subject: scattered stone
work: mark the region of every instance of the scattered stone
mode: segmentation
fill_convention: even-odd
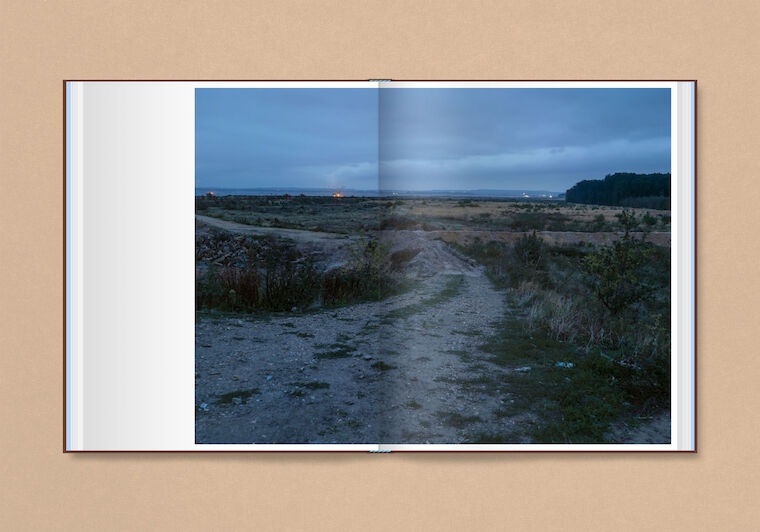
[[[529,366],[522,366],[524,367],[519,367],[514,369],[513,371],[516,372],[524,373],[530,371],[531,371],[532,368]]]
[[[247,408],[216,408],[208,415],[199,413],[211,407],[200,407],[195,430],[201,440],[216,441],[222,438],[264,442],[284,439],[315,442],[344,441],[367,441],[359,438],[412,440],[416,443],[425,442],[454,441],[458,432],[450,427],[435,428],[438,424],[431,414],[439,410],[458,411],[463,416],[498,405],[498,395],[485,395],[482,391],[468,390],[467,394],[449,380],[479,375],[485,368],[472,368],[457,358],[436,357],[432,354],[447,349],[469,349],[468,339],[450,333],[451,329],[484,328],[502,315],[501,299],[481,273],[459,268],[467,284],[455,298],[403,318],[364,320],[366,316],[381,316],[392,310],[414,309],[421,300],[436,297],[447,283],[446,270],[421,263],[414,268],[425,268],[432,275],[420,277],[419,287],[382,302],[370,302],[344,307],[338,312],[328,310],[266,320],[254,316],[242,322],[236,317],[204,316],[196,322],[197,344],[213,344],[214,348],[198,349],[198,396],[212,397],[220,392],[249,387],[239,384],[248,380],[262,392],[246,400]],[[383,379],[380,373],[362,371],[380,359],[399,365],[399,396],[391,398],[400,427],[405,420],[409,421],[410,435],[382,434],[391,424],[385,423],[363,424],[367,420],[375,421],[377,383]],[[311,360],[315,353],[333,349],[332,343],[349,344],[357,350],[349,356],[329,361]],[[232,267],[247,262],[245,255],[226,255],[230,252],[214,242],[209,244],[208,254]],[[282,401],[295,384],[329,381],[332,389],[311,394],[305,386],[302,397]],[[334,405],[352,412],[338,427],[320,425],[319,418]],[[443,243],[434,242],[423,251],[431,263],[454,260]],[[293,332],[308,331],[315,333],[312,340],[303,342],[280,336],[283,321],[293,323]],[[418,411],[407,411],[398,401],[403,395],[421,402],[426,394],[433,398]],[[270,246],[267,239],[249,239],[254,251]],[[316,420],[301,426],[290,422],[295,415]],[[244,336],[247,342],[231,344],[224,341],[235,335]],[[414,362],[415,356],[430,355],[422,364]],[[226,332],[225,325],[236,324],[235,332]],[[269,383],[275,372],[279,375],[278,383]],[[221,376],[212,378],[208,374],[221,372]],[[264,372],[265,386],[258,380]],[[224,379],[239,380],[234,385]],[[428,332],[441,332],[438,338]],[[464,312],[457,319],[457,310]]]

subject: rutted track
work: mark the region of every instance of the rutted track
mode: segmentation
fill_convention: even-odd
[[[484,387],[459,385],[463,381],[475,382],[508,371],[488,363],[488,356],[476,348],[479,339],[493,332],[493,325],[503,316],[504,295],[494,289],[481,268],[453,252],[444,242],[430,240],[422,231],[384,232],[380,237],[393,250],[407,248],[420,249],[405,268],[415,287],[407,293],[382,301],[305,314],[285,314],[266,319],[245,317],[199,318],[196,324],[196,440],[201,443],[462,443],[481,431],[511,433],[516,418],[497,418],[492,412],[502,406],[504,395]],[[300,233],[293,240],[312,243],[313,232],[280,229],[266,233],[282,236]],[[213,219],[213,226],[235,231],[249,227]],[[323,234],[316,234],[322,240],[334,239]]]
[[[236,233],[285,238],[303,243],[316,243],[329,244],[337,242],[355,241],[359,237],[336,233],[310,231],[306,230],[271,227],[254,226],[230,221],[218,218],[200,215],[195,215],[196,220],[210,226],[232,232]]]

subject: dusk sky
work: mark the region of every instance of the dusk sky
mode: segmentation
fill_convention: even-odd
[[[599,179],[613,172],[670,172],[670,91],[666,89],[480,89],[397,88],[369,89],[196,89],[196,187],[241,188],[272,187],[378,189],[378,177],[384,190],[464,190],[479,189],[564,191],[581,179]]]

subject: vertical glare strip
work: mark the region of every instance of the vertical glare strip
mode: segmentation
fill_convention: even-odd
[[[683,450],[694,450],[694,412],[694,381],[695,369],[694,350],[695,346],[694,331],[694,236],[694,203],[695,197],[694,184],[694,82],[681,83],[681,120],[683,135],[681,144],[682,156],[683,191],[682,198],[684,208],[682,226],[690,232],[682,238],[681,256],[684,264],[680,282],[680,289],[682,294],[681,337],[682,342],[680,376],[682,383],[682,389],[679,404],[681,408],[682,446]]]
[[[70,350],[69,354],[71,370],[71,424],[72,428],[71,441],[71,450],[79,450],[79,427],[80,423],[79,412],[79,387],[78,364],[79,351],[78,314],[79,304],[77,272],[80,266],[79,254],[78,219],[78,210],[79,206],[77,174],[79,153],[77,148],[79,127],[78,104],[79,83],[70,83],[70,98],[71,142],[68,149],[70,160],[70,206],[69,219],[70,251],[71,269],[69,273],[69,287],[71,302],[70,326],[68,331],[70,336]]]
[[[679,394],[680,384],[679,369],[680,365],[679,336],[681,332],[679,324],[680,307],[679,290],[680,277],[679,272],[679,254],[680,232],[682,227],[679,216],[680,212],[680,194],[681,190],[680,175],[681,152],[680,139],[680,103],[679,83],[672,85],[671,94],[671,249],[671,378],[671,445],[678,449],[680,443],[679,406]]]
[[[694,157],[693,146],[694,132],[693,111],[694,107],[693,90],[693,82],[681,83],[682,101],[682,129],[684,133],[682,141],[684,190],[683,197],[684,206],[683,227],[690,232],[682,240],[683,251],[682,256],[685,262],[681,278],[681,284],[683,312],[681,316],[682,328],[682,353],[681,376],[683,386],[680,401],[682,413],[682,449],[687,450],[694,450],[694,339],[694,327],[693,323],[694,303],[693,287],[694,281],[694,182]]]
[[[694,185],[694,82],[680,82],[678,86],[677,135],[679,144],[673,148],[676,155],[673,179],[672,233],[673,237],[672,254],[673,261],[672,276],[672,353],[673,357],[672,424],[679,450],[694,450],[695,409],[694,306],[694,270],[695,266],[694,243],[695,202]]]
[[[690,137],[690,155],[692,164],[691,175],[692,196],[691,201],[692,208],[691,217],[691,276],[690,280],[691,304],[691,310],[690,314],[691,322],[690,335],[693,343],[690,355],[691,365],[691,391],[690,395],[691,413],[691,423],[690,432],[691,450],[696,450],[696,302],[695,298],[696,284],[695,270],[696,266],[696,193],[696,119],[695,115],[696,111],[696,82],[691,82],[690,91],[691,98],[690,105],[691,126]]]
[[[77,143],[78,147],[78,157],[79,163],[77,179],[78,185],[78,199],[79,203],[78,212],[78,241],[79,267],[77,272],[78,276],[78,295],[79,301],[78,316],[79,356],[78,364],[80,401],[79,406],[79,446],[84,449],[83,433],[84,429],[84,384],[83,380],[84,348],[84,308],[84,279],[83,275],[84,265],[84,201],[84,121],[83,102],[84,84],[81,82],[78,94],[78,111],[79,127]]]
[[[71,450],[71,331],[71,287],[70,283],[71,269],[71,171],[71,83],[67,82],[65,86],[65,156],[66,160],[65,175],[65,229],[66,233],[65,250],[65,321],[65,336],[66,340],[65,353],[65,387],[66,391],[65,400],[65,450]]]
[[[82,184],[83,154],[83,84],[79,82],[70,83],[71,107],[70,111],[71,129],[71,144],[68,152],[70,156],[70,174],[71,202],[69,211],[70,229],[70,248],[71,266],[69,276],[70,281],[71,311],[69,332],[71,340],[70,360],[71,370],[71,450],[83,450],[83,363],[83,232],[82,216],[83,212],[83,188]]]

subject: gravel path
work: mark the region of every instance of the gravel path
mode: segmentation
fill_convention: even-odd
[[[290,229],[274,227],[268,227],[248,225],[212,217],[195,214],[195,219],[200,222],[207,225],[235,233],[256,235],[263,236],[272,236],[291,239],[297,242],[310,243],[330,244],[336,242],[340,243],[348,241],[355,241],[359,237],[338,233],[321,232],[296,229]]]
[[[225,318],[197,317],[196,328],[196,442],[202,443],[460,443],[472,440],[482,433],[510,433],[521,419],[497,417],[494,412],[504,405],[505,397],[487,384],[506,370],[488,362],[488,356],[476,347],[504,314],[504,295],[494,289],[480,268],[451,251],[446,244],[406,230],[403,236],[388,234],[382,236],[393,249],[412,248],[421,250],[406,267],[415,288],[388,300],[305,314],[281,314],[268,319],[244,317]]]

